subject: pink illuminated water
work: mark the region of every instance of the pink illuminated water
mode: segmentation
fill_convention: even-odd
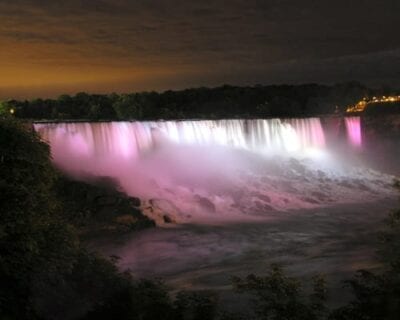
[[[179,222],[210,216],[236,215],[257,216],[272,212],[322,206],[336,202],[357,201],[366,197],[365,193],[372,192],[378,194],[374,173],[368,172],[368,177],[357,167],[352,167],[335,156],[335,148],[331,147],[332,133],[325,132],[319,118],[307,119],[229,120],[87,123],[47,123],[35,124],[35,128],[45,141],[49,142],[54,163],[63,171],[78,178],[84,179],[88,176],[108,176],[117,179],[122,189],[131,195],[147,199],[153,208],[148,214],[157,221],[166,213]],[[350,145],[361,146],[360,118],[345,118],[345,126]],[[326,137],[329,133],[330,146],[326,144]],[[374,197],[368,193],[368,199]]]
[[[346,117],[345,119],[345,123],[347,135],[349,141],[353,146],[360,147],[362,144],[361,122],[361,121],[360,117]]]
[[[36,124],[35,128],[45,140],[49,142],[53,150],[53,157],[57,161],[60,156],[64,157],[65,153],[81,156],[85,155],[98,157],[111,155],[123,158],[136,158],[157,145],[173,142],[182,145],[202,145],[225,146],[265,153],[303,152],[311,148],[323,148],[325,144],[325,136],[319,119],[315,118],[307,119],[291,119],[283,121],[279,119],[261,120],[178,121],[142,122],[81,123]],[[57,152],[61,148],[62,152]]]

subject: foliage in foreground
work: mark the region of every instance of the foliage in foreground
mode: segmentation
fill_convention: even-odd
[[[297,279],[285,275],[282,268],[277,265],[272,265],[268,276],[261,277],[254,275],[250,275],[243,279],[237,277],[233,278],[234,287],[240,292],[248,292],[254,296],[255,312],[259,319],[273,320],[286,319],[311,320],[322,319],[325,315],[327,311],[325,304],[327,297],[327,293],[324,279],[320,276],[316,276],[313,280],[313,291],[308,297],[303,290],[301,282]]]
[[[0,309],[3,314],[9,314],[22,319],[28,314],[34,313],[32,303],[32,284],[37,280],[36,275],[45,273],[49,275],[73,268],[73,257],[78,248],[77,239],[69,226],[57,218],[57,211],[59,205],[52,195],[52,185],[56,176],[49,159],[49,150],[47,145],[40,142],[37,136],[19,124],[9,120],[1,120],[0,127],[0,259]]]
[[[216,304],[209,296],[198,293],[179,293],[176,299],[171,299],[165,286],[160,281],[134,280],[129,275],[119,273],[113,263],[86,250],[80,243],[72,223],[76,223],[76,213],[66,211],[81,208],[79,203],[77,207],[69,202],[60,202],[59,177],[51,164],[48,146],[40,140],[32,128],[7,117],[0,120],[0,319],[113,319],[186,319],[197,313],[197,319],[212,319]]]

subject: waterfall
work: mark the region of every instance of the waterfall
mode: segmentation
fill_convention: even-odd
[[[135,158],[155,146],[169,141],[178,144],[228,146],[235,148],[270,154],[276,153],[301,152],[311,149],[320,149],[325,147],[325,138],[324,131],[319,118],[310,118],[306,119],[291,119],[283,120],[279,119],[233,120],[168,121],[118,122],[88,123],[47,123],[35,124],[35,128],[45,141],[49,142],[52,148],[53,154],[58,151],[68,150],[78,155],[99,156],[110,154],[126,158]]]
[[[41,137],[50,144],[53,161],[62,171],[76,178],[85,180],[103,176],[113,178],[127,194],[143,199],[145,213],[162,225],[165,213],[175,221],[201,221],[204,217],[224,215],[229,217],[264,214],[276,210],[294,210],[345,201],[363,201],[378,195],[381,184],[376,183],[377,176],[373,172],[362,171],[364,181],[360,181],[360,166],[357,158],[361,144],[361,119],[357,117],[340,118],[332,117],[328,119],[311,118],[301,119],[254,119],[179,121],[90,122],[72,123],[36,123],[34,127]]]
[[[360,147],[362,144],[361,124],[361,120],[360,117],[346,117],[345,119],[345,123],[348,141],[350,142],[350,144],[356,147]]]

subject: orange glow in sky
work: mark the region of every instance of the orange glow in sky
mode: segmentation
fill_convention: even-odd
[[[264,1],[252,0],[223,1],[143,0],[12,0],[0,0],[0,98],[43,97],[81,91],[98,92],[128,92],[144,90],[161,90],[226,84],[241,85],[317,82],[329,83],[356,80],[366,83],[399,85],[400,38],[393,36],[393,30],[397,30],[400,1],[382,0],[363,1],[356,0],[350,8],[347,1],[279,0]]]

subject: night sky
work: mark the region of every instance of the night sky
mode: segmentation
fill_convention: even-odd
[[[0,0],[0,98],[40,96],[44,97],[80,91],[99,92],[127,92],[145,90],[161,90],[226,84],[243,85],[316,82],[327,83],[355,80],[374,86],[387,85],[400,86],[400,0],[234,0],[230,1],[150,0]]]

